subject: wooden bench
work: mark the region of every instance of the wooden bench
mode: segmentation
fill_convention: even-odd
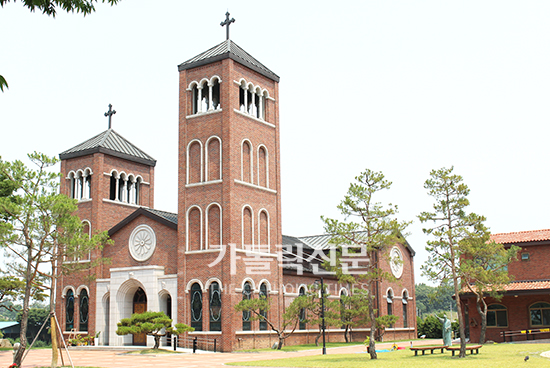
[[[425,353],[428,349],[433,355],[435,349],[436,350],[440,350],[442,354],[443,353],[446,346],[429,346],[427,347],[424,346],[420,347],[411,347],[410,350],[415,352],[415,356],[419,355],[418,354],[418,351],[422,351],[422,355],[425,355]]]
[[[481,346],[483,345],[473,345],[471,346],[466,346],[466,351],[468,351],[469,350],[472,355],[473,353],[474,349],[477,355],[478,353],[479,355],[479,348],[483,347]],[[460,351],[460,346],[450,346],[445,348],[447,349],[445,350],[451,351],[453,356],[455,355],[455,351]]]

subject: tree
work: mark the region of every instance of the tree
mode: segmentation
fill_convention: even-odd
[[[342,322],[340,315],[337,311],[340,307],[338,300],[329,300],[329,295],[327,292],[327,285],[324,285],[325,289],[323,293],[323,300],[322,300],[320,291],[321,287],[318,283],[313,283],[302,297],[304,300],[302,306],[306,311],[306,315],[302,322],[305,323],[310,323],[319,326],[319,333],[315,339],[315,343],[318,347],[318,341],[322,335],[323,311],[322,307],[324,303],[324,312],[325,328],[329,326],[340,326]]]
[[[4,308],[11,311],[15,311],[16,307],[14,303],[20,299],[23,294],[25,286],[25,283],[18,278],[11,276],[4,276],[0,278],[0,308]]]
[[[282,321],[278,327],[277,323],[270,315],[276,316],[268,313],[271,307],[271,299],[261,294],[259,298],[244,299],[234,306],[235,310],[238,312],[247,312],[251,314],[250,319],[252,321],[258,320],[266,323],[272,330],[276,332],[279,341],[276,349],[280,350],[284,344],[284,340],[293,334],[297,327],[301,316],[301,310],[307,306],[307,301],[304,296],[300,296],[294,299],[292,303],[286,308],[282,316]],[[293,328],[289,331],[286,329],[290,327]]]
[[[369,351],[371,359],[377,359],[375,347],[376,315],[378,311],[374,308],[375,291],[375,285],[383,280],[394,280],[393,276],[379,267],[382,261],[393,262],[390,258],[390,248],[398,243],[403,243],[402,234],[409,222],[401,222],[394,218],[398,211],[397,206],[390,204],[385,208],[374,199],[379,192],[391,188],[391,182],[387,181],[381,172],[375,172],[368,169],[355,178],[355,182],[351,183],[347,193],[344,198],[338,206],[340,213],[345,217],[345,221],[322,217],[325,232],[334,236],[331,241],[337,248],[336,264],[328,267],[335,272],[340,282],[355,285],[362,284],[362,288],[368,291],[366,298],[368,302],[368,314],[370,326],[370,334]],[[368,255],[368,261],[362,262],[361,268],[352,274],[343,267],[343,255],[348,257]]]
[[[340,295],[340,315],[344,330],[345,341],[350,343],[352,334],[351,333],[353,327],[365,325],[369,322],[369,301],[368,294],[363,290],[355,290],[352,295]]]
[[[172,319],[167,316],[164,312],[159,312],[147,311],[140,314],[134,314],[129,318],[122,319],[117,325],[118,327],[116,332],[118,335],[137,334],[144,333],[147,335],[154,337],[155,344],[153,349],[158,349],[160,344],[160,338],[169,334],[174,334],[178,335],[195,330],[194,328],[182,323],[179,323],[172,327]]]
[[[42,11],[43,14],[50,15],[55,18],[57,7],[58,7],[67,12],[73,12],[81,13],[85,16],[95,11],[95,3],[99,0],[22,0],[23,5],[33,12],[36,10]],[[4,77],[0,74],[0,91],[4,92],[4,87],[8,88],[8,84]],[[102,3],[108,2],[109,4],[113,5],[117,4],[119,0],[102,0]],[[12,0],[0,0],[0,6],[3,6]]]
[[[48,318],[50,314],[50,310],[49,307],[41,306],[34,306],[29,309],[28,318],[27,339],[32,339],[36,337],[42,326]],[[50,325],[48,322],[47,322],[37,339],[45,342],[50,342],[50,337],[48,331]],[[22,311],[20,311],[17,317],[17,321],[21,322],[22,315]]]
[[[458,315],[461,346],[459,357],[465,357],[466,350],[465,327],[459,295],[461,287],[461,282],[460,260],[464,252],[464,246],[466,242],[472,242],[487,230],[484,225],[485,217],[472,213],[466,213],[466,208],[469,204],[468,196],[469,192],[467,185],[463,183],[462,177],[453,173],[453,166],[449,169],[445,168],[431,171],[429,179],[425,182],[424,186],[430,196],[434,198],[433,212],[423,212],[418,216],[422,223],[433,222],[434,226],[430,228],[423,228],[423,232],[432,238],[427,243],[426,249],[429,253],[428,259],[425,264],[421,267],[422,271],[430,280],[442,282],[452,281]]]
[[[421,315],[424,314],[430,314],[449,310],[454,303],[453,296],[453,288],[451,284],[447,282],[439,285],[435,287],[424,284],[425,283],[416,284],[415,289],[416,305]]]
[[[521,248],[514,245],[507,249],[501,244],[496,243],[490,239],[489,231],[485,231],[477,237],[468,238],[463,242],[462,257],[460,265],[460,272],[464,286],[468,290],[474,294],[476,298],[476,308],[481,318],[480,344],[485,343],[486,330],[487,326],[487,307],[486,298],[490,297],[496,300],[500,300],[505,290],[505,286],[511,281],[511,277],[508,273],[508,265],[517,258],[517,254]]]
[[[23,354],[27,346],[26,334],[28,325],[29,305],[31,299],[43,299],[49,290],[51,317],[51,324],[55,325],[53,313],[55,309],[55,293],[56,279],[62,274],[93,267],[101,261],[89,262],[66,262],[66,258],[78,259],[88,254],[92,250],[100,247],[109,242],[106,232],[90,236],[82,231],[82,222],[74,213],[77,209],[77,201],[58,193],[60,174],[48,171],[58,160],[39,153],[34,153],[27,156],[38,168],[29,170],[22,161],[7,162],[0,160],[0,172],[13,183],[16,189],[14,193],[15,201],[8,197],[0,197],[0,213],[6,213],[10,220],[0,222],[0,246],[5,247],[13,261],[9,263],[9,269],[25,281],[21,321],[20,348],[15,357],[15,363],[20,365]],[[55,333],[56,329],[52,327],[52,366],[57,364],[57,350]]]

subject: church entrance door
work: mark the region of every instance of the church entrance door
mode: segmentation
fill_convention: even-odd
[[[147,309],[147,298],[145,293],[142,288],[138,288],[134,295],[133,302],[133,313],[144,313]],[[133,345],[146,346],[146,336],[145,332],[140,334],[133,334]]]

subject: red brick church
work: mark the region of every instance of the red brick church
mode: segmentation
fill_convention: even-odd
[[[154,204],[154,159],[111,128],[61,153],[62,193],[78,199],[78,213],[89,232],[107,231],[115,243],[73,262],[87,262],[102,257],[110,258],[111,262],[80,274],[61,277],[58,289],[56,310],[65,333],[95,334],[100,331],[99,345],[153,345],[152,339],[144,336],[119,336],[115,333],[117,321],[144,310],[163,311],[177,323],[182,322],[196,328],[190,335],[217,341],[217,350],[228,351],[252,347],[267,347],[277,341],[276,334],[263,323],[250,320],[249,315],[236,312],[233,306],[243,299],[266,295],[271,301],[270,318],[278,322],[286,306],[316,280],[319,260],[329,249],[329,236],[295,238],[282,236],[281,213],[279,106],[279,77],[229,38],[225,41],[179,65],[178,214],[156,210]],[[400,317],[397,323],[385,333],[391,338],[415,338],[416,334],[413,251],[407,243],[395,245],[391,255],[402,259],[402,265],[386,266],[397,278],[397,282],[380,282],[375,289],[379,314],[391,313]],[[319,327],[300,324],[299,330],[286,343],[313,342]],[[339,285],[332,276],[324,276],[332,299],[350,293],[350,285]],[[338,326],[330,326],[327,331],[331,342],[343,340],[343,330]],[[354,338],[363,341],[369,329],[354,329]],[[282,243],[293,250],[280,257]]]

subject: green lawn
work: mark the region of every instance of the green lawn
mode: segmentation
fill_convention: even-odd
[[[318,346],[314,344],[292,345],[286,346],[284,344],[280,351],[289,352],[307,350],[317,349],[322,350],[322,342],[320,342]],[[326,348],[363,345],[359,342],[353,342],[349,343],[343,342],[331,342],[326,344]],[[252,349],[238,350],[238,352],[274,352],[278,351],[270,348],[263,348],[261,349]]]
[[[383,353],[378,353],[378,360],[369,360],[370,356],[366,353],[348,354],[328,354],[324,356],[320,355],[281,359],[234,363],[227,363],[236,366],[288,367],[304,367],[327,368],[339,367],[343,368],[370,367],[399,368],[403,367],[412,368],[439,368],[444,367],[477,368],[481,367],[510,368],[522,365],[533,367],[550,367],[550,359],[541,357],[540,353],[550,350],[550,344],[492,344],[482,346],[479,354],[469,355],[463,359],[452,357],[450,352],[432,354],[415,356],[409,349]],[[524,362],[525,356],[529,356],[528,362]]]

